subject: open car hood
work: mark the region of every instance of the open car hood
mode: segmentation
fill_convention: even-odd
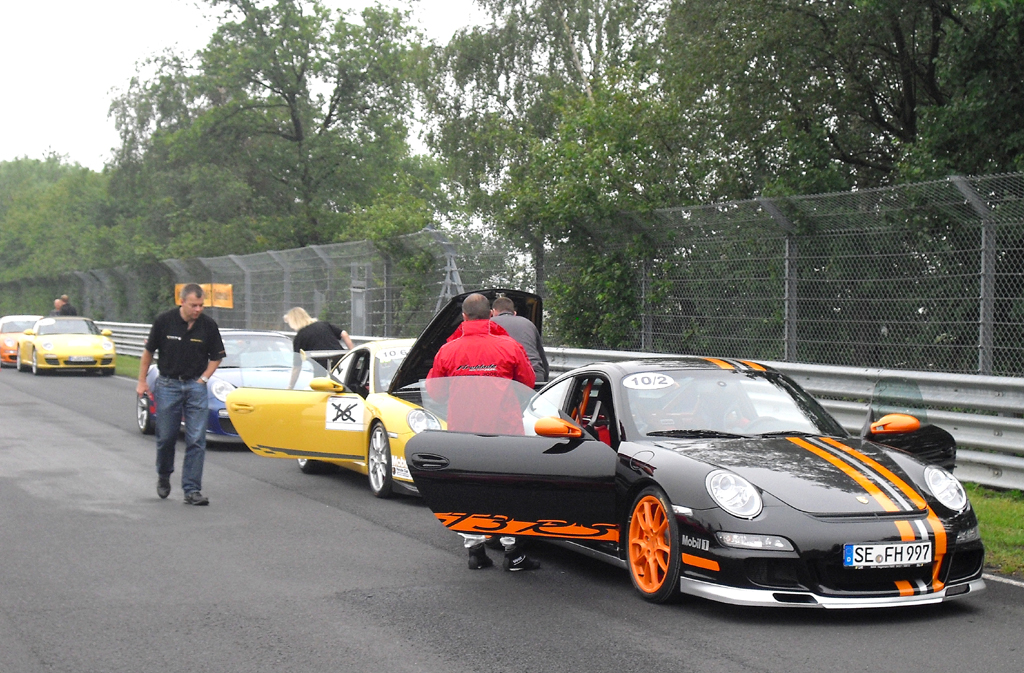
[[[495,288],[470,291],[453,297],[431,320],[415,342],[393,378],[388,393],[393,394],[398,390],[416,383],[426,378],[432,366],[434,357],[440,348],[462,322],[462,301],[471,294],[480,293],[487,297],[491,302],[500,295],[506,296],[515,303],[517,315],[528,318],[534,323],[538,330],[542,332],[542,300],[539,295],[515,289]]]

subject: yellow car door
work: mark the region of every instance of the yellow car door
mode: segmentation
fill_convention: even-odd
[[[271,457],[299,459],[301,466],[308,461],[325,461],[360,471],[365,471],[366,440],[369,418],[363,398],[353,392],[349,392],[314,362],[295,363],[297,376],[289,376],[290,362],[285,368],[264,358],[243,362],[241,386],[230,392],[225,403],[232,423],[245,444],[256,454]]]
[[[358,394],[311,390],[276,390],[241,387],[229,393],[226,404],[230,418],[236,430],[246,444],[253,452],[263,456],[325,461],[340,464],[344,462],[365,463],[367,416],[363,399]]]

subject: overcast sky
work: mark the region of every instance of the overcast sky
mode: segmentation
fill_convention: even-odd
[[[135,71],[135,63],[170,47],[190,55],[205,45],[217,24],[209,7],[193,0],[0,0],[0,162],[25,156],[40,159],[51,150],[93,170],[101,170],[119,140],[107,111],[117,90],[124,89]],[[480,16],[470,0],[413,0],[414,18],[431,38],[444,43],[457,28],[470,24]],[[370,3],[363,0],[324,0],[329,7],[359,9]]]

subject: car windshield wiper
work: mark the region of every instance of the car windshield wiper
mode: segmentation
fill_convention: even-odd
[[[740,438],[744,435],[708,430],[698,430],[692,429],[688,430],[678,429],[668,430],[650,432],[645,436],[654,437],[691,438]]]
[[[795,430],[785,430],[781,431],[776,431],[761,433],[755,436],[762,437],[787,436],[796,436],[807,437],[820,436],[822,433],[811,432]]]

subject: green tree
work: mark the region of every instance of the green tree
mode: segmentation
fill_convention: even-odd
[[[110,241],[107,235],[110,221],[107,206],[107,176],[75,164],[68,164],[61,157],[51,156],[44,160],[20,159],[10,162],[0,162],[0,280],[51,276],[105,265]]]
[[[560,292],[561,283],[547,288],[547,251],[569,239],[585,244],[598,228],[607,229],[620,211],[655,202],[662,188],[647,189],[646,181],[665,157],[654,158],[664,147],[642,147],[647,135],[641,124],[654,121],[651,110],[662,102],[649,100],[645,92],[653,85],[652,54],[666,3],[640,0],[598,0],[579,4],[550,0],[484,0],[480,3],[492,16],[491,24],[460,31],[447,46],[435,50],[425,88],[429,126],[428,142],[443,161],[453,195],[471,215],[495,226],[510,248],[528,252],[533,260],[536,289],[544,295],[550,289],[558,294],[545,306],[556,312],[581,310],[581,297]],[[593,311],[609,307],[593,296]],[[681,196],[675,188],[673,201]]]
[[[706,145],[701,149],[715,176],[717,198],[748,198],[760,194],[832,191],[889,184],[904,176],[1014,169],[1019,164],[1020,133],[1006,141],[1006,131],[1020,128],[1021,84],[1024,67],[1020,59],[1022,4],[1014,0],[911,0],[904,2],[883,0],[676,0],[664,28],[663,82],[683,103]],[[975,140],[982,141],[977,152],[964,149]]]
[[[411,73],[416,64],[418,37],[408,26],[406,14],[376,6],[364,9],[357,24],[313,1],[210,0],[213,6],[224,9],[225,19],[206,48],[190,62],[169,54],[154,61],[155,76],[137,78],[112,107],[122,138],[115,189],[123,198],[122,221],[141,253],[153,244],[165,254],[202,255],[299,246],[349,238],[354,214],[392,196],[417,164],[411,161],[408,140],[413,101]],[[419,172],[414,179],[429,179],[430,170]]]

